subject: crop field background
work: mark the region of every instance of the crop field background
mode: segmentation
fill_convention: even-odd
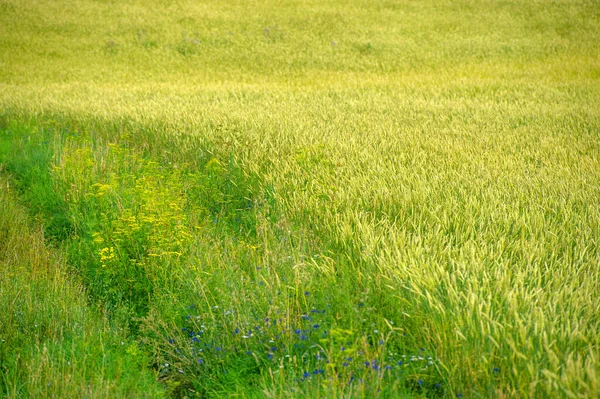
[[[597,0],[414,0],[222,1],[0,0],[0,396],[82,398],[148,397],[497,398],[598,398],[600,387],[600,4]]]

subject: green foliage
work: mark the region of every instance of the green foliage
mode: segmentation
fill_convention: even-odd
[[[146,368],[147,358],[143,353],[134,355],[125,350],[126,345],[137,345],[121,334],[119,327],[114,325],[87,305],[84,290],[66,274],[64,262],[56,251],[45,247],[44,238],[38,226],[34,229],[29,219],[8,188],[10,182],[2,176],[0,180],[0,275],[0,310],[3,316],[0,325],[0,395],[8,397],[62,397],[66,398],[89,397],[163,397],[163,391]]]
[[[177,261],[190,244],[191,234],[185,210],[195,215],[197,211],[186,203],[184,190],[193,188],[185,186],[184,177],[180,171],[172,168],[164,170],[155,162],[145,160],[114,143],[94,150],[88,146],[81,147],[67,142],[53,166],[53,177],[58,185],[65,187],[65,196],[72,204],[71,212],[86,229],[86,234],[82,239],[91,254],[80,261],[87,263],[79,266],[83,277],[94,290],[94,295],[105,298],[112,306],[119,304],[131,304],[135,315],[141,316],[148,311],[148,302],[156,286],[164,286],[177,279]],[[82,243],[75,243],[76,248],[82,249]]]
[[[24,198],[31,206],[34,213],[40,213],[45,221],[45,234],[47,238],[55,242],[61,242],[74,233],[74,227],[68,215],[67,206],[60,194],[55,190],[47,172],[47,168],[52,156],[54,143],[52,135],[47,133],[38,134],[35,128],[27,126],[12,126],[0,132],[0,159],[3,163],[3,168],[16,177],[17,188],[22,194]]]

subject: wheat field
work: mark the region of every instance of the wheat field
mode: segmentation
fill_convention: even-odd
[[[0,0],[0,389],[3,397],[159,397],[570,398],[597,398],[600,391],[600,4],[595,0],[428,0],[219,1]]]

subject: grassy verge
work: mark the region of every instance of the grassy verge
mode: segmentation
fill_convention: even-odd
[[[85,290],[67,273],[64,259],[59,252],[46,246],[43,231],[38,223],[33,223],[29,215],[22,207],[10,186],[14,182],[3,175],[0,179],[0,284],[0,310],[3,316],[0,326],[0,368],[2,376],[0,383],[0,394],[7,397],[92,397],[164,397],[164,391],[156,381],[154,373],[147,369],[148,357],[138,350],[136,343],[130,340],[96,308],[87,303]]]

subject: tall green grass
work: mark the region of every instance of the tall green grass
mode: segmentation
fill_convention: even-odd
[[[119,326],[128,343],[167,393],[173,396],[306,397],[595,397],[599,391],[599,301],[600,173],[599,8],[594,1],[520,2],[296,2],[256,6],[240,2],[184,2],[162,4],[43,1],[33,4],[5,1],[1,3],[0,84],[1,123],[0,160],[22,202],[44,227],[47,243],[64,256],[72,278],[84,287],[90,306],[99,307],[112,326]]]
[[[137,344],[122,334],[118,326],[112,323],[86,301],[85,291],[68,275],[63,257],[56,251],[47,247],[44,241],[44,234],[38,223],[33,223],[10,189],[11,181],[2,176],[0,196],[0,304],[2,316],[0,327],[0,368],[2,372],[0,383],[0,393],[7,397],[163,397],[163,391],[150,371],[145,366],[148,361],[146,354],[137,350]]]

